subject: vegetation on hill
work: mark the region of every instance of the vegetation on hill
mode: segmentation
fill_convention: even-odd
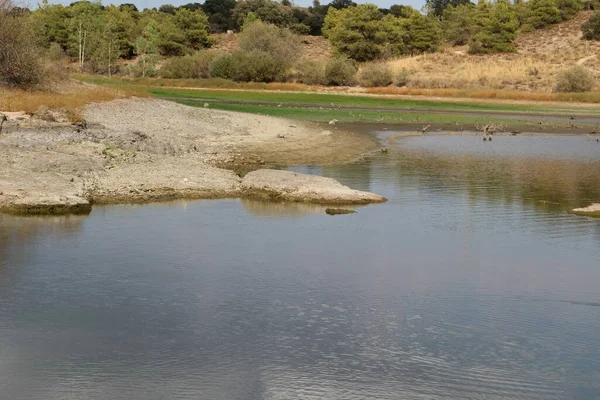
[[[478,87],[502,86],[517,89],[524,85],[515,77],[514,64],[486,65],[496,63],[495,54],[502,59],[519,51],[519,37],[535,31],[535,37],[541,37],[555,25],[578,17],[580,10],[598,8],[595,0],[479,0],[476,5],[468,0],[428,0],[422,11],[401,4],[382,9],[372,4],[357,5],[350,0],[335,0],[324,6],[315,0],[311,7],[299,7],[287,0],[208,0],[176,7],[168,4],[152,9],[138,10],[133,4],[109,5],[83,0],[65,6],[44,1],[34,10],[15,8],[4,0],[0,0],[0,83],[5,86],[29,88],[43,85],[52,62],[70,63],[71,68],[93,74],[180,79],[199,79],[218,78],[242,82],[295,82],[326,85],[399,86],[437,88],[468,88],[476,81]],[[551,91],[559,86],[556,81],[547,83],[580,60],[573,60],[562,67],[554,63],[552,67],[531,62],[518,72],[530,83],[528,89]],[[331,45],[332,54],[317,54],[318,59],[301,58],[302,39],[300,35],[323,35]],[[467,57],[466,53],[490,55],[485,58],[470,57],[468,62],[483,68],[466,73],[464,83],[455,77],[464,73],[448,73]],[[582,28],[584,39],[600,40],[600,17],[594,15]],[[214,51],[216,41],[235,36],[236,46],[227,51]],[[438,68],[445,76],[437,81],[430,78]],[[418,69],[427,69],[428,79],[419,79]],[[494,77],[489,71],[497,67],[503,70]],[[587,73],[587,82],[595,82],[594,74]],[[467,46],[455,50],[451,46]]]

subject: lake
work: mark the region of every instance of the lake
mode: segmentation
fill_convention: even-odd
[[[387,203],[356,208],[357,215],[326,216],[322,206],[296,204],[277,204],[233,199],[96,207],[89,216],[19,217],[0,215],[0,399],[14,400],[95,399],[103,400],[204,399],[600,399],[600,220],[570,215],[568,210],[600,201],[600,143],[590,136],[499,136],[484,144],[479,136],[434,136],[404,137],[396,132],[377,132],[389,151],[353,164],[338,166],[298,166],[291,169],[333,177],[356,189],[372,191],[390,198]]]

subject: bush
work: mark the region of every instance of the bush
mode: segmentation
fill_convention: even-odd
[[[357,69],[354,62],[344,57],[337,57],[330,59],[325,68],[325,82],[327,85],[340,86],[350,86],[356,83],[356,77]]]
[[[405,69],[404,68],[396,74],[394,81],[394,85],[399,87],[403,87],[407,85],[409,81],[409,77],[410,73]]]
[[[0,7],[0,85],[27,89],[45,84],[48,77],[45,73],[44,66],[38,54],[38,51],[33,42],[33,38],[29,34],[27,30],[23,28],[26,23],[23,17],[10,13],[10,8]]]
[[[560,10],[558,9],[554,0],[530,0],[527,4],[529,15],[526,23],[532,26],[536,29],[541,29],[551,25],[556,24],[562,21]]]
[[[571,19],[576,16],[579,11],[583,8],[583,2],[580,0],[556,0],[556,5],[560,12],[561,18],[565,21]]]
[[[358,80],[361,86],[370,87],[379,87],[386,86],[390,85],[393,81],[393,76],[391,68],[387,64],[383,63],[370,63],[362,66],[360,70]]]
[[[247,52],[263,52],[268,54],[273,58],[290,67],[298,57],[299,51],[299,38],[288,30],[280,28],[276,26],[259,21],[255,21],[246,26],[243,31],[239,34],[238,41],[241,50]]]
[[[310,27],[307,25],[299,23],[295,24],[294,24],[290,27],[290,31],[298,35],[309,35],[310,33]]]
[[[595,13],[587,22],[582,25],[582,30],[583,38],[587,40],[600,40],[600,13]]]
[[[211,52],[198,52],[193,54],[169,59],[164,62],[160,69],[160,76],[164,78],[179,79],[187,79],[208,78],[211,76],[210,71],[212,62],[215,57],[215,53]]]
[[[580,66],[576,66],[564,71],[559,74],[555,88],[555,92],[588,92],[593,88],[594,82],[594,78],[591,72],[585,68]]]
[[[238,51],[230,53],[224,54],[215,59],[211,68],[211,76],[221,78],[244,82],[275,82],[284,80],[287,69],[287,64],[262,51]]]
[[[311,85],[320,85],[326,83],[325,76],[325,67],[323,62],[315,60],[303,60],[296,66],[297,76],[296,81],[300,83]]]

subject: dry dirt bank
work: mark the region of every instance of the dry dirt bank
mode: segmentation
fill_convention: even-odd
[[[68,123],[52,121],[53,117],[34,118],[12,113],[0,134],[0,211],[26,213],[48,213],[89,212],[92,203],[144,202],[180,198],[245,197],[241,179],[234,171],[260,168],[271,165],[302,163],[326,163],[351,161],[376,147],[376,141],[366,135],[354,134],[332,127],[254,115],[195,108],[160,100],[146,99],[129,99],[91,105],[85,112],[86,126],[74,126]]]

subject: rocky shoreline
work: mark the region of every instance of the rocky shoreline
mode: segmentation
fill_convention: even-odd
[[[139,203],[178,199],[249,198],[327,204],[361,204],[386,201],[383,197],[350,189],[332,179],[272,170],[267,167],[302,163],[313,164],[346,162],[355,160],[376,147],[376,141],[367,135],[353,134],[339,129],[262,116],[195,108],[154,99],[130,99],[90,105],[85,112],[86,124],[72,125],[56,115],[45,113],[32,117],[20,114],[11,114],[0,136],[0,211],[21,214],[73,214],[89,213],[93,204]],[[242,179],[240,171],[252,171]]]

